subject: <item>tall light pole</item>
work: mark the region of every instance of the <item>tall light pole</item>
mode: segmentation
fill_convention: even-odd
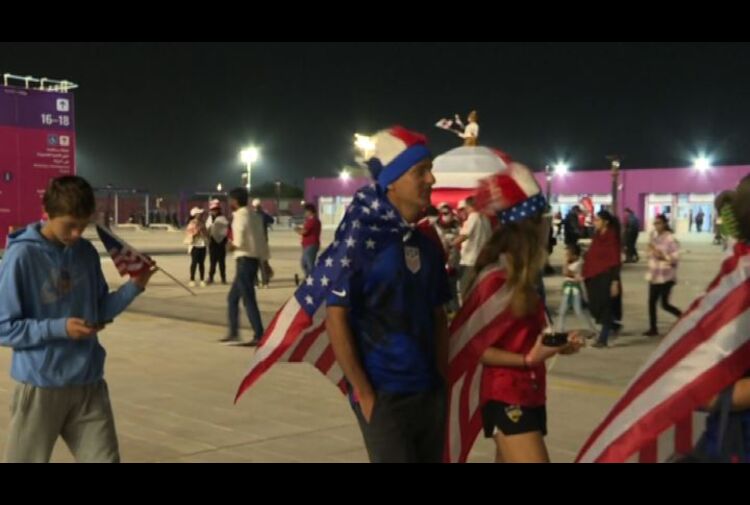
[[[613,216],[619,216],[618,205],[618,200],[619,178],[620,167],[622,156],[614,154],[616,155],[610,155],[606,157],[610,162],[611,166],[612,182],[612,206]]]
[[[546,178],[546,196],[547,202],[551,207],[551,187],[552,175],[551,166],[548,164],[546,164],[544,169]]]
[[[251,186],[251,172],[252,164],[258,160],[259,156],[259,152],[257,148],[253,146],[243,149],[240,153],[240,158],[242,162],[246,165],[246,187],[249,193]]]

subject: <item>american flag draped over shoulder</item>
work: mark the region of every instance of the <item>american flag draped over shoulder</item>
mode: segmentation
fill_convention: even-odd
[[[493,264],[484,269],[479,275],[467,296],[463,306],[451,324],[449,346],[448,407],[446,440],[444,460],[448,462],[465,462],[472,447],[482,427],[480,396],[480,388],[483,369],[480,358],[486,349],[495,343],[508,332],[515,319],[510,310],[510,300],[512,292],[506,284],[506,271],[498,264]]]
[[[136,277],[150,269],[154,263],[145,255],[139,252],[112,232],[99,225],[96,225],[97,232],[106,250],[111,256],[117,269],[121,276],[129,275],[132,277]]]
[[[452,462],[465,462],[482,426],[480,391],[483,368],[480,359],[485,350],[513,332],[513,327],[517,320],[509,306],[513,292],[506,282],[506,271],[500,263],[496,262],[484,268],[477,278],[458,314],[451,323],[449,340],[448,411],[444,461]],[[502,223],[524,220],[540,214],[547,205],[532,173],[527,167],[511,161],[507,154],[496,149],[486,150],[484,154],[476,148],[480,156],[488,156],[499,164],[497,173],[480,181],[476,194],[476,208],[486,214],[497,215],[497,219]]]
[[[334,242],[320,255],[314,269],[276,315],[266,331],[236,394],[235,401],[276,362],[307,362],[313,365],[345,393],[347,392],[345,377],[335,358],[325,326],[326,308],[326,299],[330,292],[340,289],[342,282],[357,269],[373,261],[378,252],[391,243],[404,240],[406,235],[414,232],[413,227],[406,223],[375,184],[359,189],[335,233]]]
[[[732,255],[724,261],[719,274],[709,286],[707,292],[693,303],[663,340],[630,384],[625,392],[587,441],[577,457],[577,462],[623,462],[636,455],[643,462],[665,461],[674,453],[687,453],[691,448],[693,439],[692,426],[694,411],[744,374],[750,365],[750,247],[747,243],[737,243]]]

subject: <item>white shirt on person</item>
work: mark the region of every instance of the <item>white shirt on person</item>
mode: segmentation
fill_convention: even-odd
[[[211,214],[208,218],[206,224],[207,229],[210,236],[216,243],[221,243],[228,234],[229,222],[225,216],[220,214],[215,217]]]
[[[471,138],[478,139],[479,131],[479,124],[475,122],[471,122],[465,127],[464,131],[463,138]]]
[[[462,226],[460,234],[468,238],[461,243],[461,254],[460,265],[465,266],[474,266],[480,252],[492,235],[491,225],[488,218],[478,212],[472,212]]]
[[[264,235],[263,223],[262,218],[255,210],[251,210],[246,207],[242,207],[234,212],[232,226],[232,242],[235,247],[234,254],[235,258],[247,257],[256,258],[262,260],[268,260],[270,256],[268,245]]]

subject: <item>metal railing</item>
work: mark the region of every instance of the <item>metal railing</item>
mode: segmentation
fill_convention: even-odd
[[[27,89],[36,89],[44,91],[57,92],[62,92],[66,93],[79,87],[77,84],[66,80],[61,80],[51,79],[46,77],[38,78],[31,76],[20,76],[8,73],[3,73],[3,86],[18,85],[13,83],[23,83],[23,87]],[[36,87],[32,86],[36,83]]]

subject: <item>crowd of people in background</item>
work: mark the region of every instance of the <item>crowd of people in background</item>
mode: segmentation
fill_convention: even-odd
[[[572,310],[586,329],[586,336],[595,339],[593,347],[604,348],[622,331],[622,285],[620,272],[623,264],[641,261],[637,245],[641,224],[633,210],[626,207],[622,222],[604,207],[590,219],[588,209],[574,204],[563,218],[559,211],[550,217],[548,251],[550,255],[560,237],[565,248],[562,268],[561,297],[555,327],[563,332],[567,313]],[[443,250],[451,297],[446,306],[449,318],[454,316],[461,306],[479,255],[490,239],[494,225],[489,217],[476,209],[474,196],[452,205],[445,201],[427,208],[419,224],[423,228],[429,228]],[[201,207],[191,208],[185,240],[190,258],[189,285],[203,287],[213,283],[218,272],[222,284],[226,284],[226,253],[233,246],[231,216],[224,216],[220,200],[210,200],[207,215]],[[675,284],[680,248],[665,215],[656,215],[646,248],[649,319],[649,328],[643,334],[647,336],[659,336],[655,309],[659,306],[677,318],[682,312],[670,303],[670,295]],[[261,233],[256,238],[262,245],[263,255],[254,251],[255,268],[245,267],[246,261],[238,262],[244,267],[234,283],[230,303],[236,305],[238,298],[245,300],[246,311],[257,335],[261,334],[254,288],[268,288],[274,273],[268,257],[268,233],[275,220],[265,211],[259,199],[254,199],[246,211],[258,220]],[[321,245],[322,226],[315,205],[307,203],[304,207],[305,215],[303,224],[294,229],[300,235],[301,251],[301,277],[295,274],[295,285],[299,285],[314,269]],[[224,341],[233,342],[238,339],[232,311],[230,306],[230,332]],[[204,265],[207,255],[210,263],[207,279]],[[555,272],[546,261],[545,274]],[[546,291],[540,279],[539,288],[543,297]],[[695,216],[696,226],[700,228],[701,217]],[[245,279],[252,272],[252,282]]]
[[[315,205],[305,204],[305,223],[297,228],[302,248],[300,265],[307,285],[326,280],[326,325],[335,357],[345,375],[348,392],[371,461],[440,461],[443,457],[446,403],[456,370],[449,349],[448,320],[469,321],[483,304],[494,304],[492,317],[501,317],[482,337],[472,336],[476,354],[461,359],[481,362],[481,418],[485,436],[495,441],[497,462],[547,462],[546,361],[556,355],[577,353],[589,336],[595,348],[605,348],[623,329],[623,264],[639,262],[638,241],[641,225],[634,212],[626,208],[623,222],[605,207],[595,213],[574,205],[565,217],[553,216],[530,171],[520,164],[495,177],[521,188],[511,201],[503,200],[492,217],[474,195],[458,202],[429,205],[430,188],[435,182],[423,137],[405,130],[380,132],[390,146],[408,139],[401,151],[411,155],[409,164],[380,164],[376,185],[361,190],[351,208],[362,214],[348,213],[342,225],[379,232],[366,240],[335,241],[322,257],[331,261],[338,250],[343,271],[331,287],[321,270],[332,266],[319,259],[322,227]],[[103,370],[104,355],[95,336],[145,288],[154,270],[152,264],[117,292],[103,296],[108,290],[93,248],[80,237],[94,212],[93,190],[79,177],[64,177],[52,182],[43,199],[50,220],[28,227],[4,261],[0,285],[25,281],[23,294],[33,301],[37,280],[31,270],[16,280],[24,256],[39,258],[38,248],[61,257],[68,249],[49,249],[60,244],[68,247],[83,272],[99,283],[83,318],[58,319],[67,306],[32,305],[31,312],[7,298],[1,305],[0,323],[6,325],[1,344],[14,346],[19,357],[55,337],[83,356],[94,355],[96,367],[73,372],[69,378],[18,366],[12,369],[21,383],[17,395],[45,391],[26,412],[14,407],[8,460],[48,460],[59,430],[73,429],[83,442],[71,448],[81,460],[118,461],[119,455]],[[212,285],[217,273],[226,285],[226,253],[232,252],[237,266],[227,298],[228,333],[220,342],[241,346],[259,347],[265,331],[254,289],[267,287],[274,273],[270,266],[269,228],[275,223],[257,199],[250,203],[247,189],[238,187],[228,193],[229,216],[224,215],[220,200],[210,200],[208,208],[192,207],[185,232],[191,287]],[[683,313],[670,302],[680,262],[680,245],[665,214],[655,215],[646,247],[649,327],[643,336],[658,337],[657,305],[678,319]],[[554,237],[564,234],[565,252],[555,334],[542,280]],[[85,419],[55,411],[56,400],[67,396],[96,399],[96,403],[82,402],[102,418],[101,433],[88,432]],[[728,233],[738,240],[747,240],[749,178],[737,190],[726,197],[741,218]],[[36,318],[56,316],[55,327],[38,334],[18,332],[14,322],[24,310]],[[239,339],[239,302],[243,305],[254,335],[247,342]],[[565,332],[565,317],[571,308],[589,332]],[[747,373],[734,384],[742,398],[735,403],[747,409]],[[58,296],[64,302],[72,293],[69,281],[61,278]],[[484,298],[486,291],[508,294],[503,296]],[[208,255],[211,265],[206,279],[205,260]],[[388,223],[398,212],[402,221]],[[564,340],[546,340],[562,333]],[[81,339],[90,344],[73,348]],[[50,437],[32,437],[36,431]],[[726,206],[717,200],[717,210]]]

